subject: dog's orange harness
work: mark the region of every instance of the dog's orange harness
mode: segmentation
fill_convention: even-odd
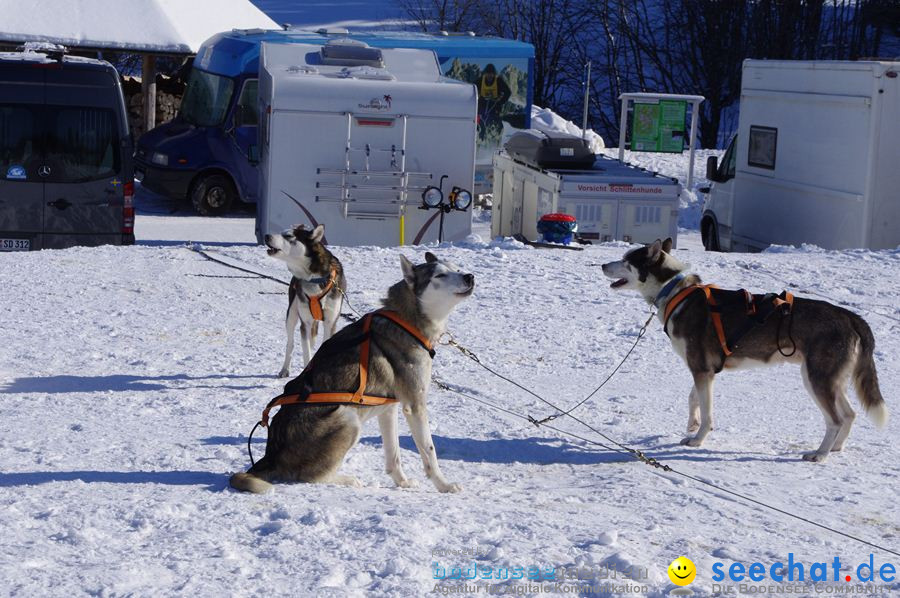
[[[696,291],[700,290],[704,292],[712,320],[721,348],[726,356],[732,355],[739,339],[752,327],[765,321],[776,309],[780,309],[782,314],[787,315],[792,312],[794,297],[790,292],[784,291],[778,297],[773,294],[763,295],[751,295],[748,290],[732,291],[725,291],[710,283],[709,285],[692,285],[684,288],[668,301],[664,313],[664,330],[668,336],[667,324],[674,311],[683,300]],[[743,293],[747,316],[758,316],[736,334],[728,337],[723,326],[721,314],[722,310],[715,296],[717,294],[721,295],[726,294]],[[762,314],[762,303],[770,301],[771,308]]]
[[[337,277],[337,270],[332,266],[330,276],[325,286],[319,294],[313,295],[306,295],[310,312],[314,320],[319,321],[324,321],[324,313],[321,305],[321,301],[334,287]],[[291,290],[296,294],[303,294],[300,279],[294,278],[291,283]]]
[[[262,413],[261,423],[262,427],[268,427],[270,410],[277,406],[293,404],[352,404],[362,406],[377,406],[397,402],[395,398],[366,395],[365,390],[367,383],[369,360],[369,350],[371,334],[371,322],[374,317],[381,317],[389,320],[400,327],[416,339],[429,353],[433,359],[435,353],[431,342],[414,326],[403,319],[397,312],[383,309],[366,314],[361,321],[363,334],[358,338],[360,347],[359,366],[359,384],[356,392],[316,392],[284,394],[272,399]],[[322,349],[317,353],[297,378],[307,375]]]

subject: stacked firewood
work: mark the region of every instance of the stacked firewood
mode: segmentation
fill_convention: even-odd
[[[156,102],[156,126],[174,119],[180,107],[184,90],[184,85],[177,82],[171,78],[158,74],[156,80],[157,85]],[[140,80],[129,77],[123,81],[123,89],[131,130],[135,139],[144,133],[143,112],[143,97]]]

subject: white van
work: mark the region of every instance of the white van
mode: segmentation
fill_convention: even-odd
[[[772,244],[787,245],[813,244],[826,249],[862,248],[881,249],[900,246],[900,92],[900,62],[783,61],[745,60],[743,67],[739,129],[720,163],[712,156],[707,166],[707,177],[712,183],[705,200],[701,228],[704,246],[709,250],[758,251]]]

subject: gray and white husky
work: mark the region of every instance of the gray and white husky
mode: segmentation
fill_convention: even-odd
[[[823,301],[794,298],[790,327],[791,345],[786,334],[777,328],[780,324],[778,315],[750,329],[742,338],[730,356],[725,355],[710,315],[710,307],[703,292],[695,292],[688,295],[671,313],[666,328],[674,350],[686,363],[693,377],[694,385],[689,397],[688,437],[681,442],[694,448],[701,445],[713,427],[713,383],[715,375],[722,370],[787,362],[800,364],[804,384],[825,418],[826,434],[817,450],[802,454],[806,461],[824,461],[830,453],[842,450],[855,417],[846,393],[849,380],[853,379],[859,400],[872,420],[880,426],[886,422],[888,414],[879,386],[873,357],[874,339],[871,329],[861,317],[847,310]],[[688,286],[700,284],[700,277],[687,273],[687,266],[670,254],[672,243],[668,238],[627,252],[622,260],[603,264],[603,273],[614,281],[610,286],[615,290],[636,290],[650,303],[657,306],[660,320],[665,324],[664,316],[667,303]],[[734,322],[742,316],[735,311],[741,307],[721,305],[722,319]]]
[[[323,244],[324,225],[319,225],[309,232],[302,224],[276,235],[266,234],[265,239],[268,255],[285,262],[292,275],[288,293],[289,302],[285,321],[287,340],[283,365],[278,377],[288,377],[290,369],[296,325],[300,322],[301,337],[304,365],[308,363],[317,338],[319,321],[314,318],[310,306],[310,297],[319,297],[323,318],[323,340],[327,340],[334,334],[343,303],[343,298],[346,291],[346,281],[341,263]],[[320,296],[331,282],[332,286],[325,295]]]
[[[346,453],[357,443],[362,426],[366,421],[377,417],[383,441],[386,471],[398,487],[414,486],[404,473],[400,463],[398,429],[398,406],[402,409],[423,462],[426,475],[440,492],[458,492],[462,486],[447,481],[441,473],[431,435],[426,404],[432,369],[432,354],[411,334],[386,318],[372,318],[365,395],[395,398],[398,402],[375,406],[298,404],[283,405],[270,423],[265,456],[246,472],[233,475],[229,483],[236,489],[258,493],[269,491],[272,481],[299,482],[327,482],[353,486],[360,486],[358,479],[337,473]],[[455,306],[474,292],[474,276],[460,271],[456,266],[426,253],[426,263],[415,265],[401,255],[403,279],[392,286],[382,303],[385,309],[394,311],[433,345],[443,333],[448,317]],[[360,380],[360,337],[364,333],[361,321],[343,328],[322,345],[308,369],[285,386],[285,393],[295,393],[304,389],[316,393],[354,391]]]

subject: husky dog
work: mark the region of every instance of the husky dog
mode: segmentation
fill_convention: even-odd
[[[246,472],[233,475],[229,483],[236,489],[253,492],[267,492],[272,486],[269,481],[304,482],[327,482],[360,487],[358,479],[336,473],[347,452],[357,443],[362,426],[367,420],[377,417],[383,441],[386,471],[398,487],[410,487],[414,485],[403,472],[400,461],[398,431],[398,404],[402,409],[423,462],[426,475],[440,492],[459,492],[460,485],[448,482],[441,473],[431,435],[426,406],[426,395],[431,379],[432,353],[409,332],[385,318],[371,318],[366,395],[392,398],[397,402],[374,406],[359,406],[351,404],[286,404],[276,414],[270,424],[265,456]],[[460,272],[456,266],[426,253],[426,263],[414,265],[401,255],[403,279],[392,286],[382,303],[385,309],[395,312],[429,342],[434,344],[444,331],[446,322],[453,308],[474,291],[474,275]],[[312,362],[304,372],[285,386],[285,393],[297,393],[304,387],[315,393],[351,391],[360,383],[361,372],[359,339],[365,329],[360,321],[342,329],[322,345]]]
[[[265,235],[268,255],[284,261],[292,275],[288,293],[289,301],[286,318],[287,341],[284,362],[278,377],[288,377],[293,352],[295,328],[299,319],[304,365],[308,363],[317,337],[319,320],[314,315],[313,305],[317,302],[320,310],[319,316],[324,327],[323,341],[334,335],[346,290],[346,281],[340,261],[321,243],[324,236],[324,225],[319,225],[309,232],[302,224],[287,230],[278,235]]]
[[[730,356],[726,356],[715,329],[705,294],[699,291],[691,293],[674,308],[667,323],[664,316],[668,302],[686,287],[701,284],[698,276],[686,273],[688,267],[671,254],[672,240],[667,239],[627,252],[622,260],[604,264],[602,268],[605,275],[615,281],[610,286],[615,290],[635,290],[656,307],[675,351],[686,363],[693,377],[694,385],[689,398],[688,436],[681,444],[699,447],[713,428],[712,405],[714,376],[722,370],[787,362],[800,364],[804,384],[824,416],[826,432],[819,449],[802,454],[806,461],[824,461],[830,452],[842,450],[855,417],[846,393],[849,379],[853,379],[859,400],[873,421],[880,426],[886,422],[888,413],[880,391],[873,357],[874,339],[871,329],[861,317],[847,310],[823,301],[799,298],[794,299],[791,314],[782,317],[792,319],[788,333],[779,329],[781,316],[777,315],[750,329],[741,339]],[[722,322],[737,321],[742,317],[737,306],[720,305]]]

